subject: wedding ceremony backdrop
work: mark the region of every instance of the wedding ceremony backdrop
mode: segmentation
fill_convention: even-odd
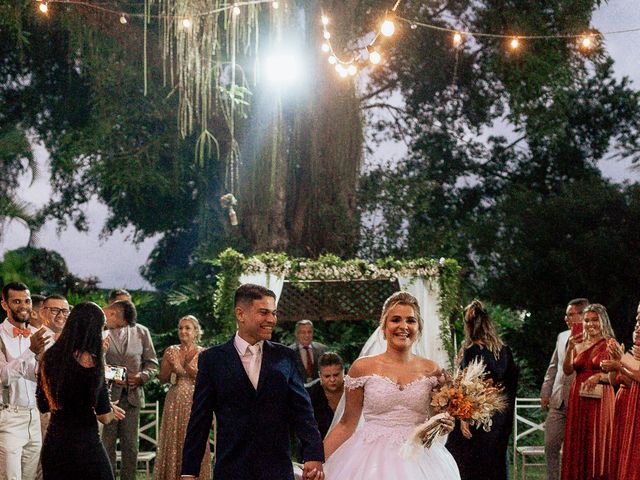
[[[352,361],[376,325],[383,299],[392,291],[403,287],[417,294],[425,312],[427,333],[434,359],[451,359],[461,328],[460,308],[476,296],[485,301],[523,370],[522,389],[536,390],[552,350],[554,334],[564,328],[563,309],[570,298],[586,296],[607,306],[619,338],[630,339],[638,300],[640,190],[633,170],[624,184],[611,180],[600,171],[601,161],[614,158],[636,165],[640,156],[640,95],[633,81],[619,73],[607,47],[613,37],[634,50],[640,27],[618,19],[616,28],[601,30],[592,24],[593,13],[607,6],[601,1],[514,2],[422,0],[257,0],[230,2],[219,0],[0,0],[0,237],[9,223],[22,223],[30,232],[28,245],[5,254],[0,265],[1,281],[25,280],[35,293],[62,292],[75,301],[89,298],[104,302],[98,278],[78,278],[57,253],[38,247],[42,225],[54,225],[59,231],[88,229],[87,204],[96,199],[109,209],[101,233],[103,239],[127,228],[132,243],[159,238],[141,273],[156,291],[136,294],[142,321],[153,330],[160,351],[174,340],[178,316],[192,312],[204,321],[206,343],[219,342],[233,332],[232,289],[250,278],[268,285],[281,295],[281,340],[292,340],[293,321],[303,315],[316,321],[316,334]],[[24,185],[44,176],[52,190],[37,208],[20,199]],[[34,157],[35,145],[48,152],[45,160]],[[397,153],[386,153],[388,144],[401,145]]]

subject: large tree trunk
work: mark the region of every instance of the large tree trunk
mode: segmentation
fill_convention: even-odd
[[[244,167],[241,181],[243,232],[254,251],[277,250],[314,257],[326,251],[349,257],[355,253],[359,228],[359,219],[356,208],[357,181],[362,161],[363,135],[361,114],[352,79],[339,79],[319,50],[322,40],[319,2],[305,2],[302,7],[304,11],[304,44],[307,65],[304,92],[295,99],[279,97],[272,91],[256,95],[250,129],[247,133],[252,140],[252,148],[243,147]],[[340,20],[331,26],[336,38],[350,39],[353,33],[355,1],[336,0],[329,6],[333,17]]]

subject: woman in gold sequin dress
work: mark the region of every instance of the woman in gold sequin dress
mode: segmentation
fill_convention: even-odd
[[[157,457],[154,469],[154,480],[179,480],[181,471],[182,451],[192,404],[192,399],[197,371],[197,361],[199,353],[204,349],[197,345],[201,335],[200,324],[194,316],[188,315],[180,319],[178,328],[180,345],[173,345],[167,348],[164,353],[158,378],[162,383],[171,381],[171,386],[166,397],[162,418]],[[211,480],[211,453],[207,443],[199,478],[201,480]]]

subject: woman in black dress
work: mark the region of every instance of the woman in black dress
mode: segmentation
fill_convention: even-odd
[[[41,460],[44,480],[73,479],[111,480],[115,477],[99,435],[96,419],[105,425],[115,418],[120,419],[124,417],[122,409],[111,405],[104,377],[104,366],[102,348],[102,335],[105,319],[102,309],[93,302],[83,302],[73,309],[59,339],[45,354],[40,367],[36,396],[39,410],[44,413],[51,411],[51,417],[41,453]]]
[[[458,356],[459,366],[462,370],[474,359],[481,359],[486,367],[487,376],[497,385],[502,385],[508,400],[508,407],[506,411],[493,416],[491,429],[488,433],[481,428],[470,427],[466,422],[460,422],[449,436],[446,445],[458,464],[462,480],[508,480],[507,453],[508,443],[512,428],[518,376],[518,370],[509,347],[502,342],[493,323],[481,302],[474,300],[465,310],[464,328],[465,336],[464,342]]]

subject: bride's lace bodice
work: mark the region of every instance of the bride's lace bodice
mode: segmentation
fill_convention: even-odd
[[[364,388],[364,398],[363,407],[364,425],[356,430],[356,435],[363,435],[366,440],[374,441],[381,436],[385,436],[395,443],[401,444],[406,440],[416,426],[424,422],[428,416],[432,388],[438,383],[437,378],[433,376],[420,378],[406,385],[402,386],[381,375],[374,374],[365,376],[352,378],[347,375],[345,379],[345,387],[349,389]]]

